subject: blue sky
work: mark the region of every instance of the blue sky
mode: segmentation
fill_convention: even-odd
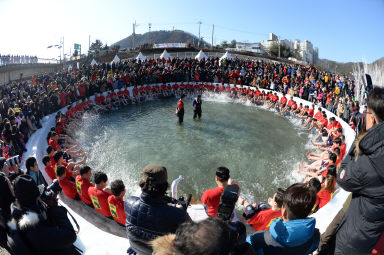
[[[281,0],[229,1],[225,0],[217,1],[145,0],[140,1],[122,0],[12,0],[0,0],[0,54],[29,54],[44,57],[58,57],[58,49],[46,49],[48,45],[57,44],[63,35],[65,39],[65,52],[73,51],[73,43],[81,43],[84,50],[87,50],[89,34],[92,42],[97,38],[109,45],[132,34],[132,22],[137,21],[136,33],[144,33],[148,31],[148,23],[152,23],[152,30],[165,30],[180,29],[198,35],[198,20],[202,21],[201,34],[207,42],[211,42],[212,24],[215,24],[214,44],[218,44],[225,40],[229,41],[233,39],[240,41],[255,42],[267,39],[269,32],[273,32],[284,39],[310,40],[319,50],[320,57],[343,62],[364,60],[369,63],[384,56],[384,0],[357,0],[285,1]]]

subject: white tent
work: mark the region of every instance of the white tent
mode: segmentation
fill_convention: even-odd
[[[138,55],[136,58],[137,61],[139,61],[139,60],[143,62],[144,60],[145,62],[146,58],[140,51]]]
[[[199,60],[203,59],[207,59],[208,57],[201,49],[199,52],[195,57],[195,59]]]
[[[120,61],[120,59],[116,54],[114,58],[111,63],[111,64],[114,63],[119,63]]]
[[[164,50],[160,57],[160,59],[164,59],[169,60],[167,59],[172,59],[172,56],[165,50]]]
[[[224,59],[234,60],[232,59],[234,59],[230,53],[226,52],[220,59],[220,61]]]
[[[97,65],[97,63],[94,58],[91,63],[91,66]]]

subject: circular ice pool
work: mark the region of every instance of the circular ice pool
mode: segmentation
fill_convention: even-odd
[[[138,183],[141,177],[142,168],[146,165],[151,163],[162,164],[168,168],[169,182],[183,174],[184,180],[179,186],[180,193],[191,193],[200,197],[205,190],[216,186],[215,179],[215,169],[219,166],[225,166],[230,169],[232,178],[240,185],[241,190],[244,195],[255,200],[263,200],[272,195],[277,187],[287,187],[295,181],[292,177],[292,172],[296,163],[304,158],[305,145],[308,140],[308,134],[301,132],[286,118],[261,108],[234,103],[226,102],[207,101],[203,99],[203,116],[201,120],[194,121],[191,100],[186,99],[185,104],[186,111],[183,125],[178,125],[174,113],[177,101],[175,98],[149,101],[137,106],[132,105],[107,114],[98,115],[84,114],[82,128],[78,130],[76,136],[88,155],[88,164],[95,170],[101,170],[106,172],[111,180],[119,178],[123,180],[127,188],[127,195],[138,194],[139,190]]]

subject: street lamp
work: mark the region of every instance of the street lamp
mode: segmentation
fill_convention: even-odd
[[[46,47],[49,48],[55,48],[59,49],[60,57],[59,55],[60,61],[60,65],[61,63],[61,50],[62,46],[59,44],[60,45],[50,45]]]
[[[55,45],[50,45],[46,47],[49,48],[55,48],[59,49],[60,55],[60,64],[61,62],[61,50],[63,47],[63,57],[65,60],[64,51],[64,37],[60,38],[60,43]]]

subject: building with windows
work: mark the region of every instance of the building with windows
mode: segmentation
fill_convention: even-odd
[[[236,45],[235,51],[245,51],[258,53],[262,54],[264,53],[263,46],[259,43],[245,43],[237,42]]]
[[[260,43],[263,47],[265,52],[269,52],[269,50],[274,43],[276,43],[284,46],[292,51],[297,51],[300,55],[303,61],[307,63],[315,64],[317,62],[318,58],[319,49],[317,47],[313,47],[313,45],[310,41],[306,40],[302,42],[296,38],[295,42],[291,41],[292,40],[285,39],[281,40],[278,36],[270,32],[268,40],[265,40]]]

